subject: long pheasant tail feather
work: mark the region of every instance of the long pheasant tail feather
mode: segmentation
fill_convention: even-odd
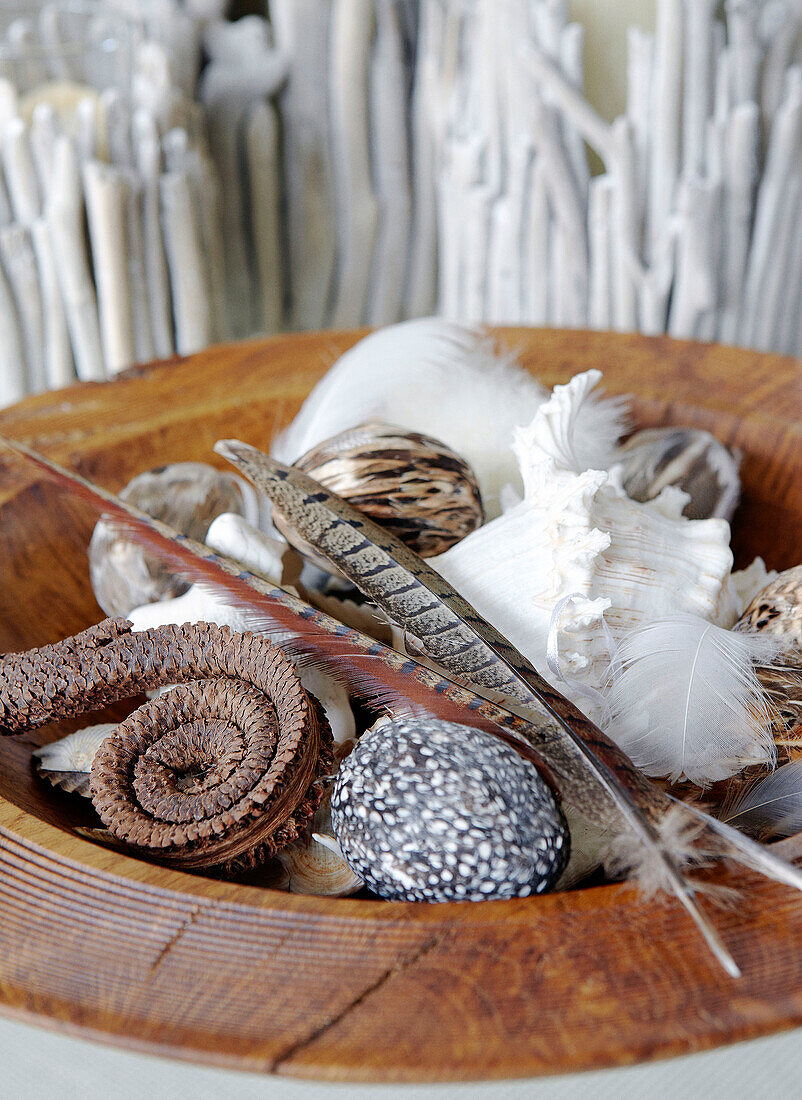
[[[547,770],[531,743],[535,738],[528,720],[485,696],[456,683],[307,604],[297,596],[242,568],[238,563],[185,536],[109,492],[20,443],[0,436],[0,443],[23,458],[61,488],[84,501],[137,544],[154,553],[184,577],[220,593],[247,616],[254,630],[280,635],[282,646],[326,669],[367,705],[386,710],[388,706],[418,707],[441,719],[482,727],[506,742],[542,770]]]

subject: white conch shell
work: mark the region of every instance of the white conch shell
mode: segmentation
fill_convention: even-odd
[[[554,678],[546,660],[553,609],[563,598],[576,593],[579,598],[566,604],[559,617],[560,667],[567,679],[582,685],[600,690],[610,655],[602,618],[616,639],[632,627],[661,615],[686,612],[723,626],[731,626],[737,610],[730,580],[732,561],[729,524],[720,518],[693,522],[680,515],[687,495],[670,487],[653,501],[638,504],[626,495],[615,470],[584,469],[575,443],[581,427],[580,412],[602,375],[591,370],[554,389],[551,399],[539,409],[529,427],[515,431],[515,446],[524,486],[524,499],[430,563],[485,617],[518,647],[547,678]]]
[[[240,633],[254,629],[247,615],[220,596],[199,585],[194,585],[177,598],[135,608],[129,616],[135,632],[164,625],[198,622],[212,622]],[[207,544],[219,553],[233,558],[250,571],[279,585],[285,572],[287,545],[264,534],[239,516],[225,513],[213,523],[207,535]],[[339,743],[355,735],[355,721],[346,690],[339,682],[313,666],[297,669],[302,685],[319,699],[327,715],[335,741]],[[281,634],[271,634],[269,639],[277,645],[281,645]]]
[[[515,364],[513,356],[498,354],[489,335],[443,319],[421,318],[383,328],[363,339],[341,357],[315,387],[291,425],[273,442],[272,453],[282,461],[293,462],[322,441],[368,420],[380,420],[429,435],[447,445],[469,463],[479,483],[486,516],[490,519],[500,513],[499,495],[508,481],[520,488],[520,480],[511,448],[513,428],[528,423],[548,394],[534,378]],[[603,445],[613,447],[620,433],[620,409],[606,403],[618,425]],[[598,438],[598,432],[588,432],[588,438]]]
[[[92,761],[100,746],[116,727],[115,723],[103,723],[84,727],[62,738],[34,750],[32,755],[37,759],[37,771],[54,785],[68,791],[88,796]]]

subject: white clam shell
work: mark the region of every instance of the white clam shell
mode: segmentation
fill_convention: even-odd
[[[100,746],[116,727],[114,723],[104,723],[84,727],[58,740],[45,745],[33,751],[39,774],[48,779],[56,786],[68,791],[88,795],[92,761]]]
[[[351,870],[343,855],[332,829],[328,796],[327,794],[313,819],[311,836],[294,842],[278,852],[276,856],[289,876],[288,889],[292,893],[323,896],[345,896],[356,893],[364,884],[362,879]]]

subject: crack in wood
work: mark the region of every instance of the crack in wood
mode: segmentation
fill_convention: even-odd
[[[147,977],[151,978],[162,964],[169,953],[175,948],[186,932],[193,924],[201,912],[206,910],[206,906],[197,904],[159,951],[148,968]]]
[[[292,1043],[271,1062],[269,1073],[281,1072],[281,1067],[290,1062],[344,1019],[392,978],[406,972],[443,943],[457,926],[459,922],[454,921],[443,927],[426,941],[407,959],[393,964],[363,990],[340,1011],[313,1030],[307,1035]]]

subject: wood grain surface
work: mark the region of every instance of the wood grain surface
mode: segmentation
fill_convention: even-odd
[[[30,768],[33,737],[0,741],[0,1011],[73,1032],[152,1052],[240,1068],[333,1080],[423,1081],[534,1075],[618,1064],[690,1052],[802,1023],[802,896],[750,876],[717,875],[743,887],[742,902],[715,917],[745,976],[735,983],[717,969],[681,908],[669,900],[644,902],[627,884],[507,902],[454,905],[423,905],[295,897],[269,890],[257,878],[237,885],[160,868],[95,845],[81,832],[96,823],[85,801],[46,789]],[[34,398],[0,414],[0,432],[24,441],[115,491],[142,469],[181,459],[219,462],[210,449],[217,438],[236,436],[262,447],[290,420],[314,382],[359,333],[282,337],[220,348],[129,374],[111,384],[82,386]],[[743,451],[744,497],[733,533],[741,565],[758,552],[776,569],[802,562],[802,365],[794,360],[660,338],[502,329],[499,335],[547,385],[600,366],[608,391],[634,393],[639,425],[672,423],[702,426]],[[0,455],[0,651],[52,642],[100,618],[88,581],[86,546],[94,519],[6,455]],[[66,731],[66,725],[37,733],[36,744]]]

